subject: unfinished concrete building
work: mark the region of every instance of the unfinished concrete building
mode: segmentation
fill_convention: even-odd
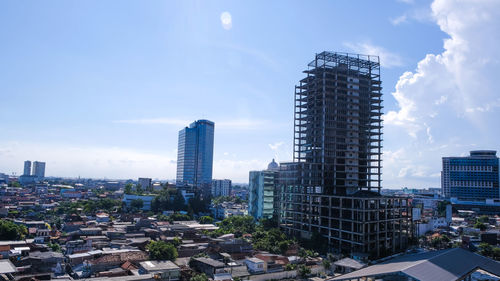
[[[380,65],[378,56],[368,56],[342,53],[322,52],[308,65],[305,78],[301,80],[295,91],[294,138],[294,161],[290,163],[282,163],[280,170],[280,225],[286,232],[306,239],[316,232],[328,239],[331,250],[352,253],[369,253],[372,257],[376,257],[401,250],[406,247],[409,234],[408,204],[405,198],[388,198],[380,195],[381,180],[382,130],[382,99],[380,73]]]

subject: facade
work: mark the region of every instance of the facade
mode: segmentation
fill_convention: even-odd
[[[24,168],[23,175],[26,176],[30,176],[31,174],[31,161],[28,160],[24,162]]]
[[[138,183],[144,191],[145,190],[150,190],[152,186],[152,179],[150,178],[138,178]]]
[[[464,157],[442,157],[442,168],[441,181],[443,196],[450,198],[456,198],[466,200],[475,200],[496,199],[500,198],[499,175],[499,159],[496,155],[496,151],[488,150],[470,151],[470,156]]]
[[[280,226],[288,234],[310,239],[316,234],[327,240],[331,251],[369,254],[374,257],[401,251],[406,248],[410,229],[407,199],[381,196],[382,99],[379,57],[340,53],[323,52],[317,55],[305,71],[306,77],[300,81],[295,90],[294,135],[294,161],[290,163],[281,163],[279,175],[280,195]]]
[[[249,171],[249,215],[253,216],[256,219],[273,217],[278,206],[277,200],[275,200],[277,184],[278,173],[276,171],[266,170],[261,171]]]
[[[151,210],[151,204],[154,198],[154,196],[146,195],[138,195],[128,194],[124,194],[122,201],[125,203],[128,208],[131,206],[132,201],[137,200],[142,200],[143,204],[142,210],[147,211]]]
[[[43,179],[45,176],[45,162],[34,161],[33,164],[32,175],[37,177],[39,179]],[[25,165],[26,167],[26,164]]]
[[[209,188],[212,182],[213,151],[214,143],[214,123],[207,120],[198,120],[187,127],[179,131],[177,169],[176,185],[186,185],[198,187],[205,187]]]
[[[224,180],[212,180],[211,193],[213,197],[224,196],[231,196],[232,183],[231,180],[227,179],[222,179]]]

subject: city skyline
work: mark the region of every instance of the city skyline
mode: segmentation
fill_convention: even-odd
[[[466,155],[471,150],[498,150],[498,132],[492,129],[499,117],[500,100],[495,92],[494,78],[498,72],[498,37],[492,36],[499,26],[498,3],[491,1],[458,3],[438,0],[420,2],[415,1],[333,3],[312,7],[300,2],[287,2],[288,12],[275,17],[283,3],[244,3],[221,2],[217,4],[190,2],[153,3],[138,6],[126,1],[118,12],[112,3],[93,2],[55,5],[36,3],[29,7],[13,2],[0,4],[1,33],[6,43],[1,47],[0,92],[7,107],[0,114],[5,125],[0,141],[0,172],[23,174],[22,163],[27,159],[42,159],[48,163],[47,176],[107,178],[146,178],[175,179],[177,131],[192,120],[209,119],[218,124],[214,152],[214,178],[229,178],[236,182],[248,182],[248,170],[263,170],[273,157],[279,162],[291,161],[293,117],[290,113],[294,85],[300,76],[304,61],[323,50],[367,53],[381,56],[384,100],[384,146],[382,188],[440,186],[441,157]],[[360,18],[349,18],[349,27],[335,28],[346,21],[350,10],[359,10]],[[114,22],[108,22],[108,11],[114,12]],[[22,109],[31,114],[19,115]],[[365,18],[371,18],[369,27]]]

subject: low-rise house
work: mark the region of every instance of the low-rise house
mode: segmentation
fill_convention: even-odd
[[[266,262],[260,259],[254,257],[250,257],[245,259],[245,263],[247,267],[249,272],[252,274],[258,274],[265,273],[267,270],[267,266]]]
[[[127,261],[135,263],[145,261],[149,259],[149,255],[145,252],[137,250],[125,249],[123,250],[119,250],[103,251],[103,255],[100,257],[91,261],[90,260],[91,267],[93,272],[98,272],[108,270],[120,266]]]
[[[138,264],[140,265],[139,269],[139,273],[144,274],[153,274],[157,278],[163,280],[169,280],[174,281],[180,279],[180,269],[177,265],[170,261],[145,261]]]
[[[61,264],[64,260],[64,257],[62,253],[49,251],[50,252],[30,252],[28,256],[22,258],[19,262],[19,266],[30,266],[32,272],[38,273],[49,272],[54,272],[57,266]]]
[[[190,262],[190,266],[200,272],[204,273],[211,278],[214,278],[215,275],[221,273],[225,273],[225,269],[224,271],[225,264],[219,261],[210,258],[202,257],[197,257],[199,258],[195,258]]]
[[[102,234],[102,229],[98,227],[90,227],[86,228],[80,228],[79,233],[80,231],[80,235],[85,236],[97,236]]]

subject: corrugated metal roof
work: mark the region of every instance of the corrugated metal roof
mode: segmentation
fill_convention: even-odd
[[[487,271],[493,274],[500,276],[500,263],[493,260],[468,251],[460,248],[436,251],[412,255],[406,255],[350,273],[331,279],[334,280],[346,280],[390,274],[404,274],[421,281],[446,280],[459,280],[469,273],[474,271],[479,268]]]

